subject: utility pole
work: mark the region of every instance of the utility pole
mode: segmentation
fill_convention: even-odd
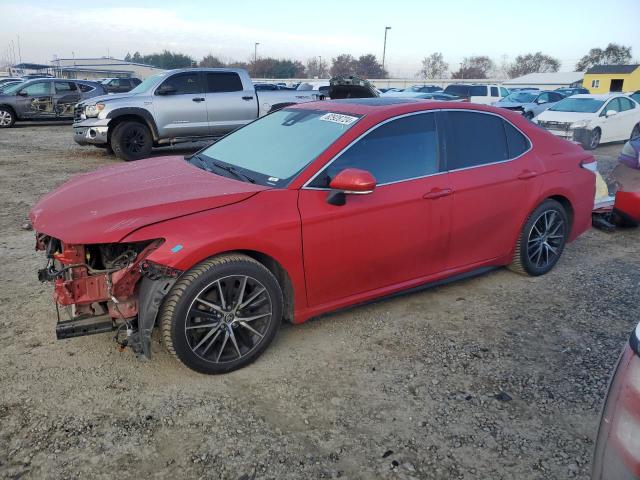
[[[385,28],[384,37],[383,53],[382,60],[382,68],[384,71],[385,63],[386,51],[387,33],[391,28],[390,26],[386,26]]]
[[[323,75],[322,61],[322,57],[320,56],[319,55],[318,74],[318,78],[321,78]]]
[[[18,48],[19,62],[22,63],[21,53],[20,38],[18,34],[17,36],[17,44]]]
[[[261,44],[258,42],[257,41],[254,45],[254,64],[256,63],[257,59],[257,47]]]

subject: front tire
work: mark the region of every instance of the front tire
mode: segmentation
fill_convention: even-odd
[[[569,231],[569,223],[567,214],[563,206],[558,202],[552,199],[547,199],[534,210],[528,218],[518,238],[512,262],[508,268],[518,273],[531,276],[537,276],[546,274],[556,265],[564,249]]]
[[[630,140],[632,140],[640,138],[640,124],[636,124],[633,129],[630,138]]]
[[[113,151],[116,156],[126,161],[136,160],[140,159],[147,158],[151,152],[153,144],[153,139],[150,130],[145,124],[135,121],[124,121],[116,126],[111,136],[110,144]]]
[[[248,256],[239,254],[229,254],[210,259],[196,266],[184,274],[173,287],[164,302],[160,316],[162,335],[167,350],[189,368],[198,372],[208,374],[226,373],[246,366],[258,358],[274,339],[282,320],[283,310],[282,291],[274,275],[264,266]]]
[[[591,132],[591,134],[585,140],[582,144],[585,150],[594,150],[599,146],[601,138],[601,131],[598,127]]]
[[[16,118],[14,112],[10,108],[4,107],[0,107],[0,128],[8,128],[12,127],[15,123]]]

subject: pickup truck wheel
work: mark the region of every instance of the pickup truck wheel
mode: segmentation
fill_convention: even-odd
[[[124,121],[116,126],[112,134],[110,144],[113,151],[116,156],[126,161],[136,160],[148,157],[151,152],[153,141],[149,128],[145,125],[136,121]]]
[[[9,128],[13,126],[15,122],[15,116],[14,112],[10,109],[6,107],[0,107],[0,128]]]
[[[185,273],[174,285],[164,301],[159,318],[163,342],[168,350],[190,369],[207,374],[218,374],[225,373],[244,367],[259,357],[274,339],[282,320],[283,310],[283,298],[281,289],[274,275],[264,266],[250,257],[239,254],[227,254],[204,261]]]
[[[518,238],[512,262],[508,267],[512,271],[526,275],[535,276],[546,274],[554,267],[563,252],[569,231],[569,221],[564,207],[558,202],[552,199],[547,199],[534,210],[528,218]]]

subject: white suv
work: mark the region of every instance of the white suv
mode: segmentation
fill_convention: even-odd
[[[585,149],[592,150],[602,143],[626,140],[640,136],[640,104],[628,96],[621,94],[580,94],[563,99],[537,117],[537,123],[554,134],[563,138],[581,143]]]
[[[444,93],[458,96],[470,102],[488,105],[498,101],[509,94],[509,90],[498,85],[492,84],[451,84],[445,88]]]

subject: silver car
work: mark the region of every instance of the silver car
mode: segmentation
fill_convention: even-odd
[[[557,92],[549,91],[517,91],[510,94],[498,101],[493,103],[493,106],[500,107],[520,112],[524,116],[530,120],[549,108],[559,101],[563,99],[563,95]]]

